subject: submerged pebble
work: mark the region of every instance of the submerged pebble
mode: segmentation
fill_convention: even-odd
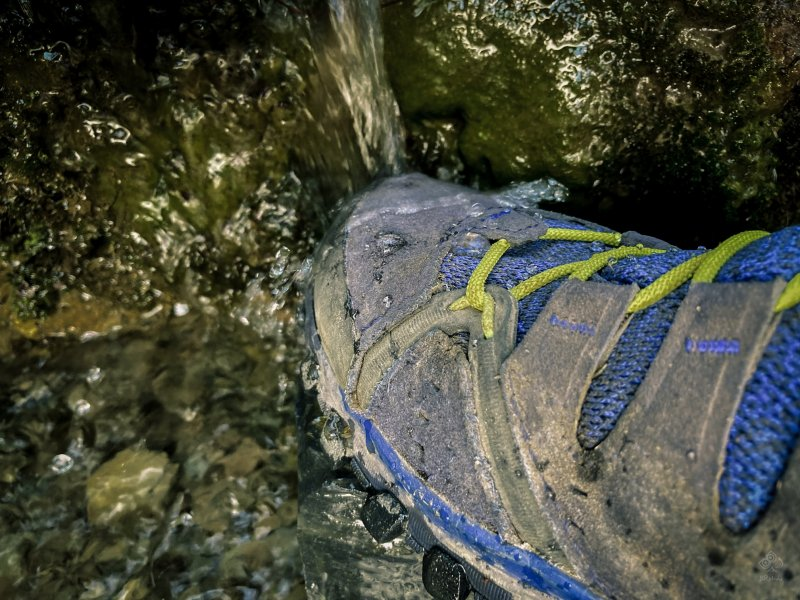
[[[166,453],[127,449],[116,455],[97,469],[87,481],[87,511],[89,524],[107,526],[131,516],[138,518],[144,515],[159,518],[163,516],[165,502],[177,472],[177,465],[170,463]]]

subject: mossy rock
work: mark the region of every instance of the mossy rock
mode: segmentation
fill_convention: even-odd
[[[387,3],[383,11],[388,71],[410,134],[415,163],[434,176],[442,165],[465,163],[459,177],[489,187],[551,175],[574,190],[575,210],[620,227],[639,227],[687,243],[696,238],[707,242],[742,226],[775,228],[800,220],[800,202],[797,198],[797,150],[788,148],[790,132],[797,129],[797,85],[800,69],[795,50],[800,44],[800,7],[782,0],[651,3],[645,8],[619,0],[492,2],[457,3],[434,0]],[[431,137],[456,122],[459,136],[431,156]]]
[[[206,304],[226,306],[254,280],[269,280],[270,267],[283,246],[294,249],[286,280],[308,252],[309,232],[322,227],[321,214],[351,186],[365,185],[367,174],[342,97],[323,85],[315,48],[314,19],[325,19],[294,3],[200,2],[112,4],[98,0],[79,0],[69,5],[41,0],[0,15],[0,70],[3,74],[0,102],[0,325],[28,338],[44,338],[56,328],[51,316],[62,311],[71,292],[139,313],[202,297]],[[334,129],[320,125],[333,110],[342,114]],[[12,343],[0,338],[0,353]],[[100,315],[101,324],[113,319]]]
[[[166,502],[177,473],[178,466],[169,462],[166,453],[143,450],[127,449],[118,453],[110,460],[102,464],[87,480],[87,515],[89,523],[96,526],[109,526],[122,522],[135,521],[144,517],[163,517]]]

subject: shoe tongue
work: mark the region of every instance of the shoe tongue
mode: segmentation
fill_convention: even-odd
[[[500,239],[504,239],[514,246],[537,239],[545,233],[547,226],[541,217],[510,208],[490,208],[478,215],[468,217],[459,227],[462,234],[470,233],[482,235],[492,242]]]

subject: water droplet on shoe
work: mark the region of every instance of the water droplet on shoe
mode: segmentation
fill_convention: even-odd
[[[385,308],[389,309],[392,303],[392,298],[389,294],[382,299],[382,302]]]
[[[687,450],[686,455],[687,459],[692,462],[696,461],[696,452],[693,450]]]
[[[388,232],[380,232],[376,238],[377,246],[383,255],[387,256],[392,254],[407,244],[407,242],[404,238],[397,234]]]
[[[473,217],[478,217],[483,216],[484,212],[480,204],[476,202],[472,204],[468,212],[468,216]]]
[[[468,232],[460,239],[455,242],[453,247],[454,253],[460,255],[482,257],[489,249],[492,246],[488,239],[479,234],[472,232]]]
[[[601,252],[605,249],[605,245],[602,242],[598,241],[593,241],[590,245],[591,248],[593,252]]]

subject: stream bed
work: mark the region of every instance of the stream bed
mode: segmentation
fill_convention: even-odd
[[[380,66],[382,53],[378,3],[202,1],[193,3],[15,0],[0,12],[0,505],[0,597],[78,599],[298,599],[306,596],[297,532],[298,497],[296,409],[299,392],[299,366],[305,356],[301,304],[314,243],[334,214],[337,201],[378,175],[398,172],[402,154],[396,105]]]

